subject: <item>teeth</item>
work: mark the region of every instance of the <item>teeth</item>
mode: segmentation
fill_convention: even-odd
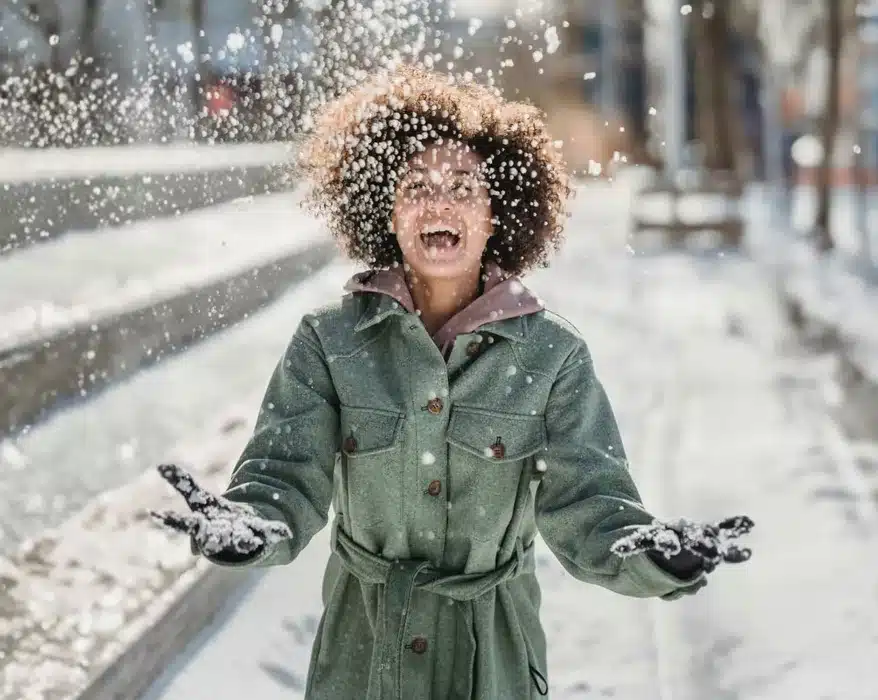
[[[425,228],[422,233],[425,235],[432,233],[451,233],[459,238],[460,236],[458,230],[452,227],[443,225],[432,225]]]
[[[426,246],[431,250],[437,248],[441,248],[448,249],[456,247],[460,242],[461,238],[458,234],[445,229],[440,229],[430,232],[421,233],[421,239]]]

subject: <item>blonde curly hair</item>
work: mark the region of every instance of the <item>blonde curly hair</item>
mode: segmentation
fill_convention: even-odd
[[[348,257],[376,269],[402,262],[402,253],[390,226],[397,183],[405,173],[410,158],[430,144],[451,140],[465,143],[485,160],[484,172],[491,195],[494,230],[484,254],[509,274],[520,274],[535,267],[546,267],[551,250],[560,248],[570,188],[566,165],[546,129],[542,112],[530,105],[506,101],[489,88],[471,81],[460,81],[416,66],[402,65],[369,81],[325,106],[316,118],[314,130],[301,147],[297,164],[310,187],[303,204],[313,213],[326,219],[333,236],[341,242]]]

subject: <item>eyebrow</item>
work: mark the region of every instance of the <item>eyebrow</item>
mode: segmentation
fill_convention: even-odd
[[[472,174],[478,171],[478,166],[471,169],[457,168],[452,171],[453,174]],[[420,172],[425,172],[431,169],[427,167],[422,165],[415,165],[410,168],[411,171]]]

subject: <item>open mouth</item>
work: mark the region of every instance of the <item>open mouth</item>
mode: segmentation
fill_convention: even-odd
[[[447,228],[435,228],[424,232],[420,236],[422,243],[429,249],[435,249],[440,250],[453,249],[459,246],[461,242],[461,236],[457,231]]]

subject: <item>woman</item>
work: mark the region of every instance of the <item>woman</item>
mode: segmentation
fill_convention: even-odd
[[[643,507],[628,469],[617,426],[582,337],[522,285],[517,275],[546,262],[549,251],[559,245],[568,189],[564,167],[535,108],[504,102],[487,89],[408,67],[368,84],[330,105],[302,154],[302,169],[311,185],[310,201],[352,258],[370,267],[350,280],[345,298],[304,317],[269,384],[256,427],[222,498],[203,492],[180,468],[165,465],[159,471],[188,499],[192,515],[154,514],[161,522],[192,536],[193,550],[224,566],[265,566],[291,563],[335,509],[331,555],[322,586],[325,609],[313,648],[306,695],[309,700],[518,699],[547,695],[545,637],[539,621],[540,590],[535,574],[533,542],[538,531],[571,575],[628,596],[673,598],[697,591],[718,561],[742,561],[750,554],[728,542],[751,527],[748,518],[735,518],[715,526],[657,523]]]

